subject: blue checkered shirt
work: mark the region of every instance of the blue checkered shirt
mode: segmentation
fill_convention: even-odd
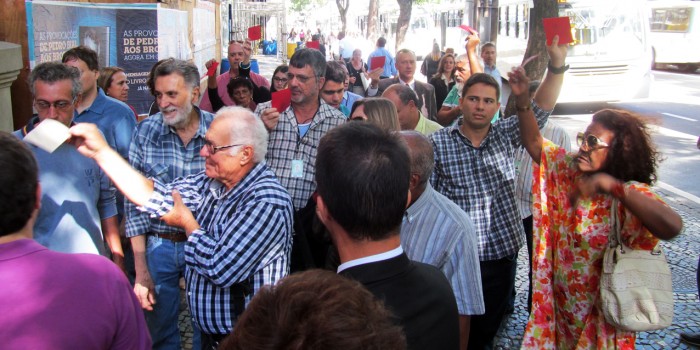
[[[139,209],[149,212],[153,217],[160,217],[172,209],[172,188],[178,189],[184,203],[193,213],[201,228],[191,233],[185,246],[186,277],[189,306],[196,324],[204,332],[210,334],[227,334],[231,332],[238,316],[233,309],[234,292],[231,288],[234,284],[253,278],[253,292],[245,298],[246,306],[254,294],[264,285],[274,284],[288,274],[292,237],[293,206],[289,195],[264,162],[255,166],[246,176],[229,191],[219,182],[206,176],[204,172],[179,179],[167,185],[155,180],[154,192],[148,203]]]
[[[204,168],[205,159],[198,154],[204,144],[204,139],[206,132],[214,117],[211,113],[197,109],[200,117],[200,125],[195,135],[185,146],[174,129],[166,125],[163,121],[162,113],[158,113],[149,117],[138,124],[134,132],[129,150],[129,160],[131,165],[145,176],[150,178],[157,179],[163,183],[169,183],[178,178],[201,172]],[[152,233],[164,234],[182,232],[181,229],[166,225],[159,218],[152,218],[138,210],[132,202],[125,200],[126,224],[126,236],[130,237]]]
[[[469,139],[461,133],[462,118],[457,125],[440,130],[430,136],[435,156],[435,168],[430,180],[433,187],[458,205],[469,214],[476,228],[478,239],[479,260],[484,261],[496,260],[515,254],[525,242],[524,231],[515,200],[515,175],[514,158],[516,150],[520,146],[519,121],[517,115],[510,118],[501,119],[492,125],[486,137],[478,147],[474,147]],[[532,108],[540,128],[545,123],[551,113],[541,109],[532,101]]]
[[[314,117],[308,130],[304,136],[300,137],[296,117],[291,106],[279,114],[279,121],[275,128],[269,132],[269,141],[266,159],[270,167],[275,173],[284,187],[289,191],[296,209],[304,208],[316,188],[315,177],[315,165],[318,146],[321,138],[330,130],[336,126],[345,123],[347,119],[343,113],[320,100],[320,106]],[[292,177],[291,169],[293,160],[303,160],[303,173],[301,177]],[[259,117],[265,109],[271,108],[271,101],[257,105],[255,114]]]

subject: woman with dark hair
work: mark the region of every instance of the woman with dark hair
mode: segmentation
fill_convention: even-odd
[[[437,72],[430,78],[429,82],[435,89],[436,106],[440,109],[449,91],[455,86],[456,82],[454,78],[456,69],[454,56],[447,54],[440,59],[438,65]]]
[[[127,103],[128,99],[129,87],[127,77],[123,69],[115,66],[111,66],[109,67],[105,67],[101,69],[97,82],[98,87],[102,88],[106,95],[116,99],[125,103]],[[136,119],[138,119],[138,115],[133,106],[126,104],[133,110]]]
[[[538,165],[534,167],[533,183],[534,205],[533,289],[532,309],[522,345],[526,349],[554,348],[559,349],[635,349],[635,333],[617,329],[606,322],[599,303],[602,262],[612,224],[612,210],[616,210],[623,243],[633,249],[653,250],[660,240],[672,239],[680,233],[683,225],[680,216],[663,202],[650,188],[657,178],[656,169],[659,156],[652,143],[648,128],[640,116],[629,111],[606,109],[595,113],[591,124],[576,137],[580,148],[577,154],[567,154],[564,149],[542,138],[531,110],[525,109],[518,112],[523,144]],[[527,81],[523,73],[520,78]]]
[[[270,89],[270,93],[286,89],[287,88],[288,80],[287,74],[288,70],[288,65],[279,65],[274,71],[272,78],[272,84]]]

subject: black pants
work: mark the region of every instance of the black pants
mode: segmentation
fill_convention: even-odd
[[[498,331],[508,306],[515,279],[515,270],[517,254],[516,254],[497,260],[487,261],[480,261],[482,285],[485,308],[485,314],[481,315],[471,316],[469,343],[468,347],[470,350],[491,349],[494,338]]]
[[[201,334],[202,350],[217,350],[220,344],[223,340],[229,334],[209,334],[202,332]]]
[[[523,226],[525,230],[526,241],[528,254],[529,268],[529,281],[528,296],[527,307],[528,315],[531,311],[532,299],[532,291],[533,285],[532,281],[533,277],[532,271],[533,245],[533,217],[532,215],[522,220]]]

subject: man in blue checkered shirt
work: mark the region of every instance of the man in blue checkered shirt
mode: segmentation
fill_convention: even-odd
[[[463,116],[456,125],[440,130],[430,136],[435,156],[435,168],[430,181],[435,190],[449,198],[469,214],[476,228],[485,310],[485,315],[471,316],[468,349],[490,349],[505,313],[514,284],[517,253],[526,240],[516,205],[514,155],[520,144],[519,124],[517,117],[505,118],[491,125],[491,120],[500,107],[499,99],[500,89],[494,78],[484,73],[476,73],[468,79],[462,91],[460,105]],[[546,77],[532,101],[527,88],[518,91],[518,79],[509,80],[515,97],[517,114],[534,113],[540,127],[545,123],[555,105],[563,80],[563,74],[565,70],[566,45],[557,45],[556,40],[547,50],[550,60]],[[517,67],[517,73],[524,74],[523,67]]]
[[[80,151],[84,156],[93,157],[126,196],[142,210],[172,226],[181,228],[187,236],[185,250],[187,297],[195,323],[202,332],[202,349],[216,349],[219,341],[229,334],[247,303],[263,285],[274,284],[288,273],[293,209],[291,198],[264,161],[268,142],[268,134],[262,122],[249,111],[240,107],[225,107],[218,112],[205,137],[205,145],[199,153],[205,160],[205,171],[165,183],[156,178],[148,179],[129,166],[117,153],[108,146],[94,125],[84,124],[70,130]]]

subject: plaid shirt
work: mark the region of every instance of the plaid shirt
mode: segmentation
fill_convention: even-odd
[[[469,139],[460,132],[462,118],[458,125],[442,129],[430,136],[435,156],[435,168],[430,180],[435,189],[453,201],[469,214],[476,228],[478,239],[479,257],[481,261],[497,260],[516,253],[525,242],[524,231],[516,205],[515,194],[515,173],[514,160],[515,152],[520,145],[519,124],[518,117],[514,116],[494,123],[479,147],[474,147]],[[540,127],[546,122],[551,112],[540,109],[533,101],[532,107]]]
[[[275,173],[284,187],[289,191],[296,209],[304,208],[316,188],[315,177],[315,165],[318,145],[321,138],[331,129],[346,122],[346,118],[343,113],[320,100],[320,106],[314,117],[308,130],[304,136],[300,138],[297,120],[292,107],[288,107],[285,111],[280,114],[277,126],[269,132],[269,141],[266,159],[270,167]],[[293,177],[291,170],[293,160],[303,160],[303,171],[300,177]],[[257,105],[255,113],[259,117],[265,109],[271,108],[271,101]]]
[[[152,217],[160,217],[172,209],[172,189],[176,188],[180,193],[186,206],[192,211],[201,227],[190,235],[185,246],[185,253],[188,300],[195,322],[202,331],[209,334],[227,334],[231,332],[238,316],[233,309],[233,285],[253,278],[253,291],[245,298],[246,306],[253,296],[263,285],[274,284],[288,274],[290,252],[293,208],[289,194],[279,183],[272,172],[263,162],[255,166],[245,177],[229,191],[219,182],[206,176],[204,172],[179,179],[167,185],[155,180],[154,192],[148,203],[139,209],[149,212]]]
[[[169,183],[178,178],[198,173],[204,169],[204,159],[199,153],[204,144],[205,134],[214,117],[211,113],[197,109],[199,113],[200,121],[199,129],[187,145],[183,145],[182,141],[175,131],[163,122],[162,112],[149,117],[138,124],[134,132],[129,150],[129,160],[131,165],[145,176],[150,178],[157,179],[163,183]],[[126,236],[131,237],[146,234],[150,232],[162,234],[183,232],[178,228],[165,225],[159,218],[150,218],[147,214],[140,212],[132,202],[125,200],[126,230]]]

